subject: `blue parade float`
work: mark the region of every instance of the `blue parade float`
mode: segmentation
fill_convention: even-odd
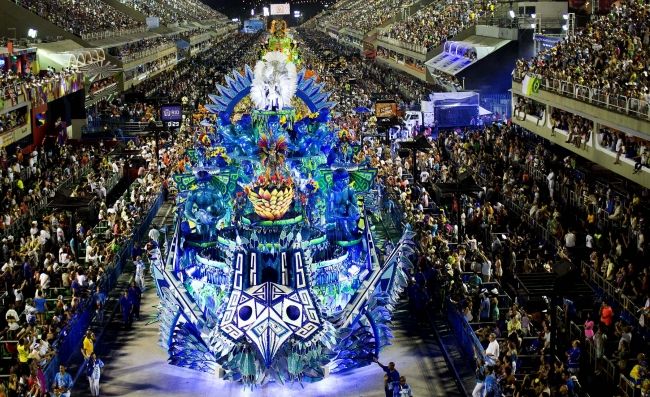
[[[404,270],[411,266],[412,234],[407,230],[398,243],[378,246],[372,219],[382,219],[374,182],[378,171],[358,159],[359,148],[351,131],[337,130],[330,121],[330,109],[335,105],[322,85],[295,66],[283,51],[267,52],[252,70],[247,65],[242,73],[233,70],[206,108],[217,117],[196,138],[196,146],[187,153],[191,160],[186,173],[174,176],[178,192],[174,238],[169,242],[164,260],[152,266],[161,303],[159,313],[161,344],[168,352],[171,364],[216,374],[252,386],[270,382],[317,381],[330,374],[367,365],[391,339],[391,312],[406,282]],[[234,115],[245,100],[251,104],[246,112]]]

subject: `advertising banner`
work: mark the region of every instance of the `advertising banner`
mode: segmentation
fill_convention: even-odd
[[[161,106],[160,113],[161,121],[165,122],[170,121],[182,121],[182,106],[179,104],[167,104]]]
[[[378,118],[390,118],[397,117],[397,102],[377,102],[375,105],[375,116]]]
[[[290,13],[290,4],[288,3],[282,3],[280,4],[270,4],[270,15],[289,15]]]

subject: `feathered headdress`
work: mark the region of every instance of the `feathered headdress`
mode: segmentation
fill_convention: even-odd
[[[297,72],[295,64],[289,62],[286,55],[278,51],[272,51],[264,55],[263,59],[257,62],[254,71],[254,77],[252,82],[250,95],[251,99],[258,109],[267,107],[267,88],[275,89],[280,96],[284,104],[289,104],[297,89]]]

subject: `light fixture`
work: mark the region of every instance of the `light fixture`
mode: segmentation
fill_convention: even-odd
[[[532,29],[535,29],[536,28],[536,24],[535,23],[531,23],[531,25],[530,25]]]
[[[33,39],[36,38],[38,33],[36,29],[30,28],[27,33],[27,36]]]
[[[568,20],[569,19],[569,15],[567,14],[563,14],[562,16],[564,20]]]
[[[565,31],[568,31],[568,24],[564,24],[566,25],[562,25],[562,29]]]
[[[515,17],[515,13],[514,10],[510,9],[509,12],[509,14],[510,18],[514,18]]]
[[[255,10],[253,9],[251,9],[251,16],[254,16],[255,14]]]
[[[531,16],[531,18],[536,19],[536,13],[532,13]]]

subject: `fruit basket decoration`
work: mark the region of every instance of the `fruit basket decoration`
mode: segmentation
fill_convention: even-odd
[[[294,193],[293,181],[291,177],[285,177],[281,175],[272,175],[268,178],[264,176],[259,176],[256,182],[249,186],[246,191],[249,201],[252,203],[255,213],[262,218],[268,220],[279,220],[287,213],[293,201]]]
[[[290,208],[294,198],[294,181],[290,176],[285,175],[284,162],[287,150],[287,141],[284,135],[275,136],[272,132],[261,134],[258,143],[258,151],[264,171],[252,184],[246,187],[246,194],[256,214],[265,220],[280,220]]]

